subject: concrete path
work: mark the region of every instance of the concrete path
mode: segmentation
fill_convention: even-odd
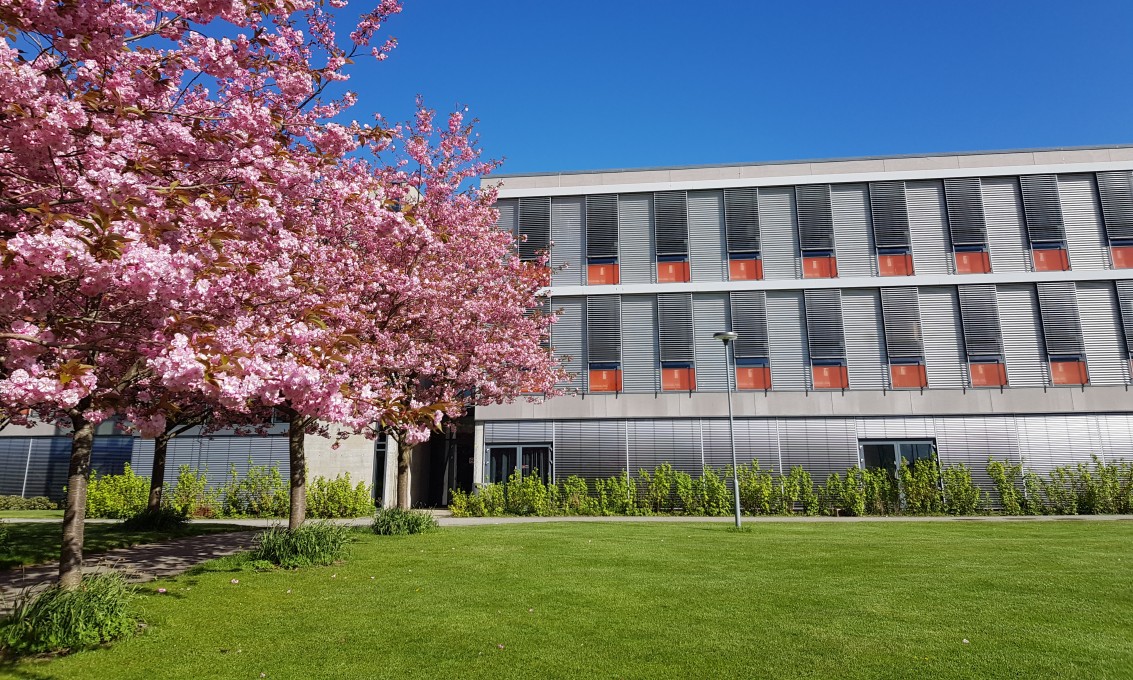
[[[200,563],[249,549],[257,533],[252,530],[187,537],[164,542],[117,549],[91,556],[84,562],[84,574],[110,570],[122,571],[131,581],[142,582],[179,574]],[[55,582],[59,571],[57,563],[23,568],[0,572],[0,614],[7,613],[19,597],[45,588]]]

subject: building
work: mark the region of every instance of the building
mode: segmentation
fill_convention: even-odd
[[[562,313],[552,332],[552,347],[574,374],[562,387],[573,392],[541,403],[518,402],[475,410],[474,481],[497,482],[512,472],[595,478],[652,468],[665,460],[690,473],[731,463],[725,393],[734,387],[738,457],[781,471],[800,464],[818,480],[853,466],[892,466],[936,453],[943,464],[966,463],[984,486],[989,456],[1019,462],[1038,472],[1097,456],[1133,458],[1133,397],[1130,393],[1133,324],[1133,146],[499,176],[500,227],[526,237],[519,251],[526,258],[548,247],[554,271],[550,304]],[[728,328],[739,333],[732,359],[711,335]]]

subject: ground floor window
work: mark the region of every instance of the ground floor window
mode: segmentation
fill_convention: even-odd
[[[930,460],[935,455],[936,449],[935,441],[930,439],[912,439],[908,440],[859,440],[859,446],[861,466],[865,468],[879,468],[888,470],[892,474],[896,474],[899,462],[903,459],[908,467],[918,460]]]
[[[526,445],[491,445],[488,449],[488,481],[492,483],[505,482],[515,472],[521,477],[532,475],[538,475],[544,483],[551,483],[553,471],[552,447],[546,444]]]

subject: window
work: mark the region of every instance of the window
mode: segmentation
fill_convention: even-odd
[[[914,287],[881,288],[881,298],[886,348],[890,369],[891,384],[893,388],[923,388],[928,386],[925,367],[923,343],[919,310],[919,301],[918,290]]]
[[[1097,172],[1097,181],[1105,229],[1109,242],[1112,261],[1114,268],[1123,269],[1133,268],[1133,172],[1129,171]]]
[[[729,280],[763,280],[758,210],[758,193],[756,187],[724,189],[724,202],[726,237],[729,262]]]
[[[871,216],[878,261],[878,271],[881,276],[908,276],[914,273],[911,251],[909,225],[904,181],[869,183]]]
[[[1049,360],[1052,383],[1056,385],[1084,385],[1088,383],[1088,377],[1083,338],[1076,297],[1076,285],[1072,282],[1036,284],[1044,342]]]
[[[837,278],[837,270],[831,201],[829,185],[806,185],[795,187],[798,230],[804,278]]]
[[[1053,175],[1030,175],[1019,177],[1027,234],[1030,244],[1035,271],[1065,271],[1070,269],[1067,253],[1061,204],[1058,192],[1057,177]]]
[[[972,387],[1002,387],[1007,385],[1006,367],[1003,357],[1003,344],[998,311],[995,285],[958,286],[958,293],[965,350],[969,367],[970,383]]]
[[[688,222],[686,193],[682,191],[656,192],[654,196],[655,218],[655,230],[657,261],[657,279],[658,283],[673,282],[690,282],[690,273],[688,257]]]
[[[808,348],[812,370],[812,383],[815,389],[844,389],[848,387],[848,373],[846,363],[844,334],[842,320],[840,290],[827,290],[805,290],[804,295]]]
[[[658,337],[663,391],[689,391],[696,388],[693,346],[692,303],[691,294],[658,294]]]
[[[770,369],[766,311],[766,294],[762,291],[744,291],[730,293],[730,307],[731,329],[737,333],[737,339],[732,343],[733,355],[735,363],[736,387],[740,390],[766,390],[771,388],[771,374]]]
[[[549,250],[550,244],[550,224],[551,202],[549,197],[519,198],[518,223],[518,247],[520,258],[524,260],[533,260]]]
[[[991,271],[985,218],[982,199],[982,184],[979,178],[949,178],[944,180],[945,199],[950,236],[954,255],[955,271],[959,274],[987,273]]]
[[[590,392],[620,392],[622,388],[620,314],[620,296],[592,296],[586,299],[586,328],[587,338],[588,384]]]
[[[618,197],[614,194],[586,196],[586,228],[587,282],[591,285],[614,285],[620,283],[620,275],[618,259]]]

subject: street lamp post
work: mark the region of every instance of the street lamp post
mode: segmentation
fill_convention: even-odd
[[[730,441],[733,472],[733,480],[735,523],[737,529],[741,528],[741,508],[739,488],[738,471],[732,405],[732,377],[728,375],[728,392],[727,397]],[[730,331],[714,333],[713,338],[724,343],[726,365],[730,368],[729,351],[732,342],[737,339],[738,334]]]

